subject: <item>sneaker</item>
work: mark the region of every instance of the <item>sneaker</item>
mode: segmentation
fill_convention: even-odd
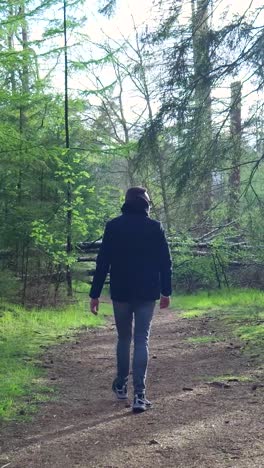
[[[145,398],[145,397],[144,393],[140,394],[135,394],[132,408],[134,413],[138,413],[146,411],[151,405],[151,402]]]
[[[128,398],[127,385],[126,383],[122,385],[120,385],[119,386],[117,378],[113,381],[112,388],[113,392],[115,393],[118,400],[124,400]]]

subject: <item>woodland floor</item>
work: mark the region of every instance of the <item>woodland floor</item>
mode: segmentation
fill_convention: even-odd
[[[152,333],[148,385],[148,396],[153,402],[153,408],[143,414],[133,415],[126,403],[117,402],[110,390],[115,368],[115,333],[112,317],[108,321],[108,326],[82,334],[73,342],[50,348],[45,354],[43,364],[48,370],[48,379],[58,390],[56,400],[42,403],[31,422],[8,423],[1,427],[1,444],[0,467],[17,468],[71,467],[124,468],[173,467],[178,468],[215,467],[264,468],[264,388],[260,385],[261,371],[252,358],[241,352],[239,344],[226,335],[222,341],[216,343],[196,344],[187,341],[189,337],[199,337],[220,331],[222,337],[225,330],[219,330],[220,323],[213,317],[188,320],[179,317],[175,311],[156,312]],[[233,376],[226,385],[222,385],[225,375]],[[250,377],[252,381],[241,381],[234,376]],[[210,384],[214,377],[218,382]]]

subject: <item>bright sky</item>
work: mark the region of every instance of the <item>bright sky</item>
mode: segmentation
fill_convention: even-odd
[[[157,7],[153,8],[153,0],[117,0],[117,6],[115,14],[112,18],[108,19],[97,13],[98,7],[98,0],[87,0],[85,10],[89,12],[88,15],[87,33],[93,41],[97,42],[105,38],[104,34],[117,41],[123,36],[127,37],[133,33],[133,23],[132,16],[137,26],[148,25],[150,29],[156,25]],[[224,12],[227,12],[227,22],[231,15],[244,13],[249,9],[253,11],[258,8],[263,7],[263,0],[214,0],[213,5],[213,9],[214,23],[215,27],[222,27],[223,23],[222,16]],[[214,96],[217,98],[229,99],[230,93],[229,87],[233,77],[229,82],[225,83],[224,88],[214,90]],[[183,16],[187,20],[191,13],[190,0],[183,0]],[[250,92],[251,88],[250,83],[246,83],[243,90],[244,95]],[[252,96],[244,106],[244,113],[247,113],[249,107],[252,103]],[[257,21],[257,24],[264,24],[264,11]],[[176,0],[168,0],[166,4],[173,3]],[[235,80],[239,77],[234,77]]]
[[[133,30],[133,23],[131,17],[133,15],[136,25],[139,26],[146,23],[151,27],[155,22],[157,7],[153,7],[153,4],[157,4],[158,0],[117,0],[117,7],[114,16],[109,19],[103,17],[97,13],[98,9],[99,0],[87,0],[85,4],[84,9],[88,19],[88,29],[87,33],[93,38],[99,38],[101,34],[100,30],[103,29],[105,33],[114,39],[118,39],[121,33],[128,36]],[[242,14],[250,7],[251,11],[257,8],[263,7],[263,0],[214,0],[214,13],[217,19],[226,9],[231,14]],[[186,13],[187,18],[190,14],[190,0],[182,0],[183,9]],[[174,3],[174,0],[168,0],[166,4]]]
[[[76,12],[79,16],[85,15],[88,19],[82,31],[94,42],[99,43],[107,38],[107,36],[115,41],[120,41],[122,36],[127,37],[131,36],[133,31],[133,19],[137,27],[140,27],[147,24],[150,30],[157,25],[157,7],[153,8],[153,0],[117,0],[117,5],[115,14],[109,19],[97,13],[100,5],[100,0],[87,0],[82,6],[78,5]],[[258,8],[263,6],[263,0],[214,0],[214,24],[222,26],[223,22],[220,18],[224,11],[228,11],[228,19],[235,13],[243,14],[249,7],[253,11]],[[70,81],[70,87],[73,89],[85,89],[89,88],[89,83],[83,74],[76,72]],[[91,53],[98,57],[98,51],[94,48],[88,49],[81,46],[79,48],[79,56],[86,60],[92,59]],[[214,90],[214,96],[220,98],[229,99],[230,92],[229,87],[230,83],[225,83],[225,87]],[[184,12],[183,17],[187,18],[190,14],[190,0],[183,0],[183,4]],[[111,73],[108,69],[107,73],[103,72],[102,79],[105,81],[104,85],[111,83]],[[59,73],[57,68],[55,87],[62,88],[63,84],[63,77],[59,78]],[[243,92],[246,94],[250,91],[250,83],[244,86]],[[248,103],[244,105],[244,112],[247,113],[248,107],[252,102],[252,96]],[[42,30],[38,27],[33,35],[40,35]],[[263,16],[264,12],[262,12],[262,20],[258,18],[258,24],[264,24]],[[62,17],[62,9],[56,11],[55,15],[58,19],[58,12]],[[128,109],[131,104],[131,97],[128,103]],[[175,0],[168,0],[168,2],[174,3]]]
[[[85,6],[85,10],[89,12],[87,16],[88,20],[88,29],[87,33],[94,39],[98,38],[97,41],[101,36],[101,30],[114,39],[118,39],[122,34],[126,36],[132,32],[133,26],[132,15],[137,26],[139,26],[146,22],[150,22],[152,20],[153,4],[153,0],[117,0],[117,6],[114,15],[109,19],[98,14],[98,8],[99,0],[87,0]]]

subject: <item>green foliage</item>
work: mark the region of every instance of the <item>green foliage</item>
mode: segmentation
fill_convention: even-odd
[[[0,309],[0,414],[0,419],[12,419],[20,414],[29,414],[36,406],[38,402],[47,398],[47,392],[52,394],[53,388],[44,384],[44,370],[38,366],[39,358],[43,351],[43,347],[54,345],[74,336],[77,330],[81,328],[84,330],[88,327],[94,327],[104,323],[103,316],[110,313],[110,305],[101,304],[99,317],[89,313],[88,301],[83,301],[76,304],[67,306],[61,309],[35,309],[27,310],[21,307],[1,302]]]
[[[197,257],[193,257],[190,252],[189,255],[185,255],[182,257],[178,255],[174,257],[174,271],[173,280],[176,288],[184,290],[190,292],[199,288],[213,288],[217,286],[213,263],[211,258]]]
[[[173,276],[176,289],[191,292],[201,288],[212,289],[218,287],[227,286],[227,271],[229,262],[232,260],[232,253],[230,249],[227,245],[224,238],[220,236],[213,240],[202,246],[190,236],[179,236],[172,238]]]
[[[96,143],[97,137],[96,133],[80,120],[80,113],[86,111],[89,106],[83,98],[69,96],[69,117],[71,150],[65,151],[64,106],[64,96],[53,90],[52,71],[54,60],[59,62],[62,50],[59,39],[63,32],[62,24],[63,18],[61,14],[54,20],[46,20],[41,39],[30,43],[30,31],[39,13],[51,9],[57,10],[57,2],[42,2],[37,6],[29,2],[19,5],[5,2],[0,8],[1,34],[0,100],[2,120],[0,126],[1,159],[0,194],[0,249],[10,252],[1,266],[16,278],[17,292],[21,291],[21,299],[25,303],[29,283],[42,281],[41,277],[47,275],[51,278],[54,273],[75,262],[76,256],[73,248],[78,241],[95,237],[91,229],[102,232],[103,225],[111,209],[103,207],[103,196],[94,190],[95,183],[94,154],[100,155],[101,145]],[[67,3],[67,28],[71,33],[72,42],[76,39],[75,32],[83,25],[83,18],[74,18],[70,9],[76,5],[75,1]],[[67,224],[66,219],[70,209],[72,216],[72,238],[73,250],[71,255],[66,255]],[[48,66],[50,70],[44,79],[40,79],[39,65],[43,66],[45,60],[45,74]],[[72,194],[71,206],[67,202],[67,189],[70,182]],[[96,213],[98,200],[102,203],[100,217]],[[111,59],[111,55],[101,59],[104,64]],[[39,59],[34,47],[41,47]],[[84,66],[88,66],[98,61],[88,60]],[[7,296],[8,280],[2,294]]]
[[[0,288],[2,298],[3,296],[8,300],[16,300],[17,298],[18,285],[18,281],[14,274],[8,269],[3,269],[0,273]]]

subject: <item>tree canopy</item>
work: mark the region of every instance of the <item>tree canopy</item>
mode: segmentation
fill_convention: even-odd
[[[148,189],[153,203],[152,214],[163,222],[171,242],[174,261],[175,284],[185,287],[210,286],[233,283],[261,285],[263,264],[264,156],[263,83],[264,38],[263,7],[259,1],[244,2],[238,13],[227,0],[153,1],[152,17],[140,25],[132,18],[133,27],[127,35],[99,32],[97,41],[89,32],[89,3],[71,0],[4,0],[0,7],[0,100],[1,110],[0,133],[1,148],[0,167],[0,281],[3,294],[10,294],[15,301],[30,302],[38,290],[43,298],[57,295],[61,283],[67,278],[68,294],[72,296],[72,271],[76,271],[77,245],[84,241],[93,241],[101,237],[106,221],[119,213],[124,192],[130,185],[143,185]],[[97,3],[98,11],[112,21],[121,3],[112,1]]]

